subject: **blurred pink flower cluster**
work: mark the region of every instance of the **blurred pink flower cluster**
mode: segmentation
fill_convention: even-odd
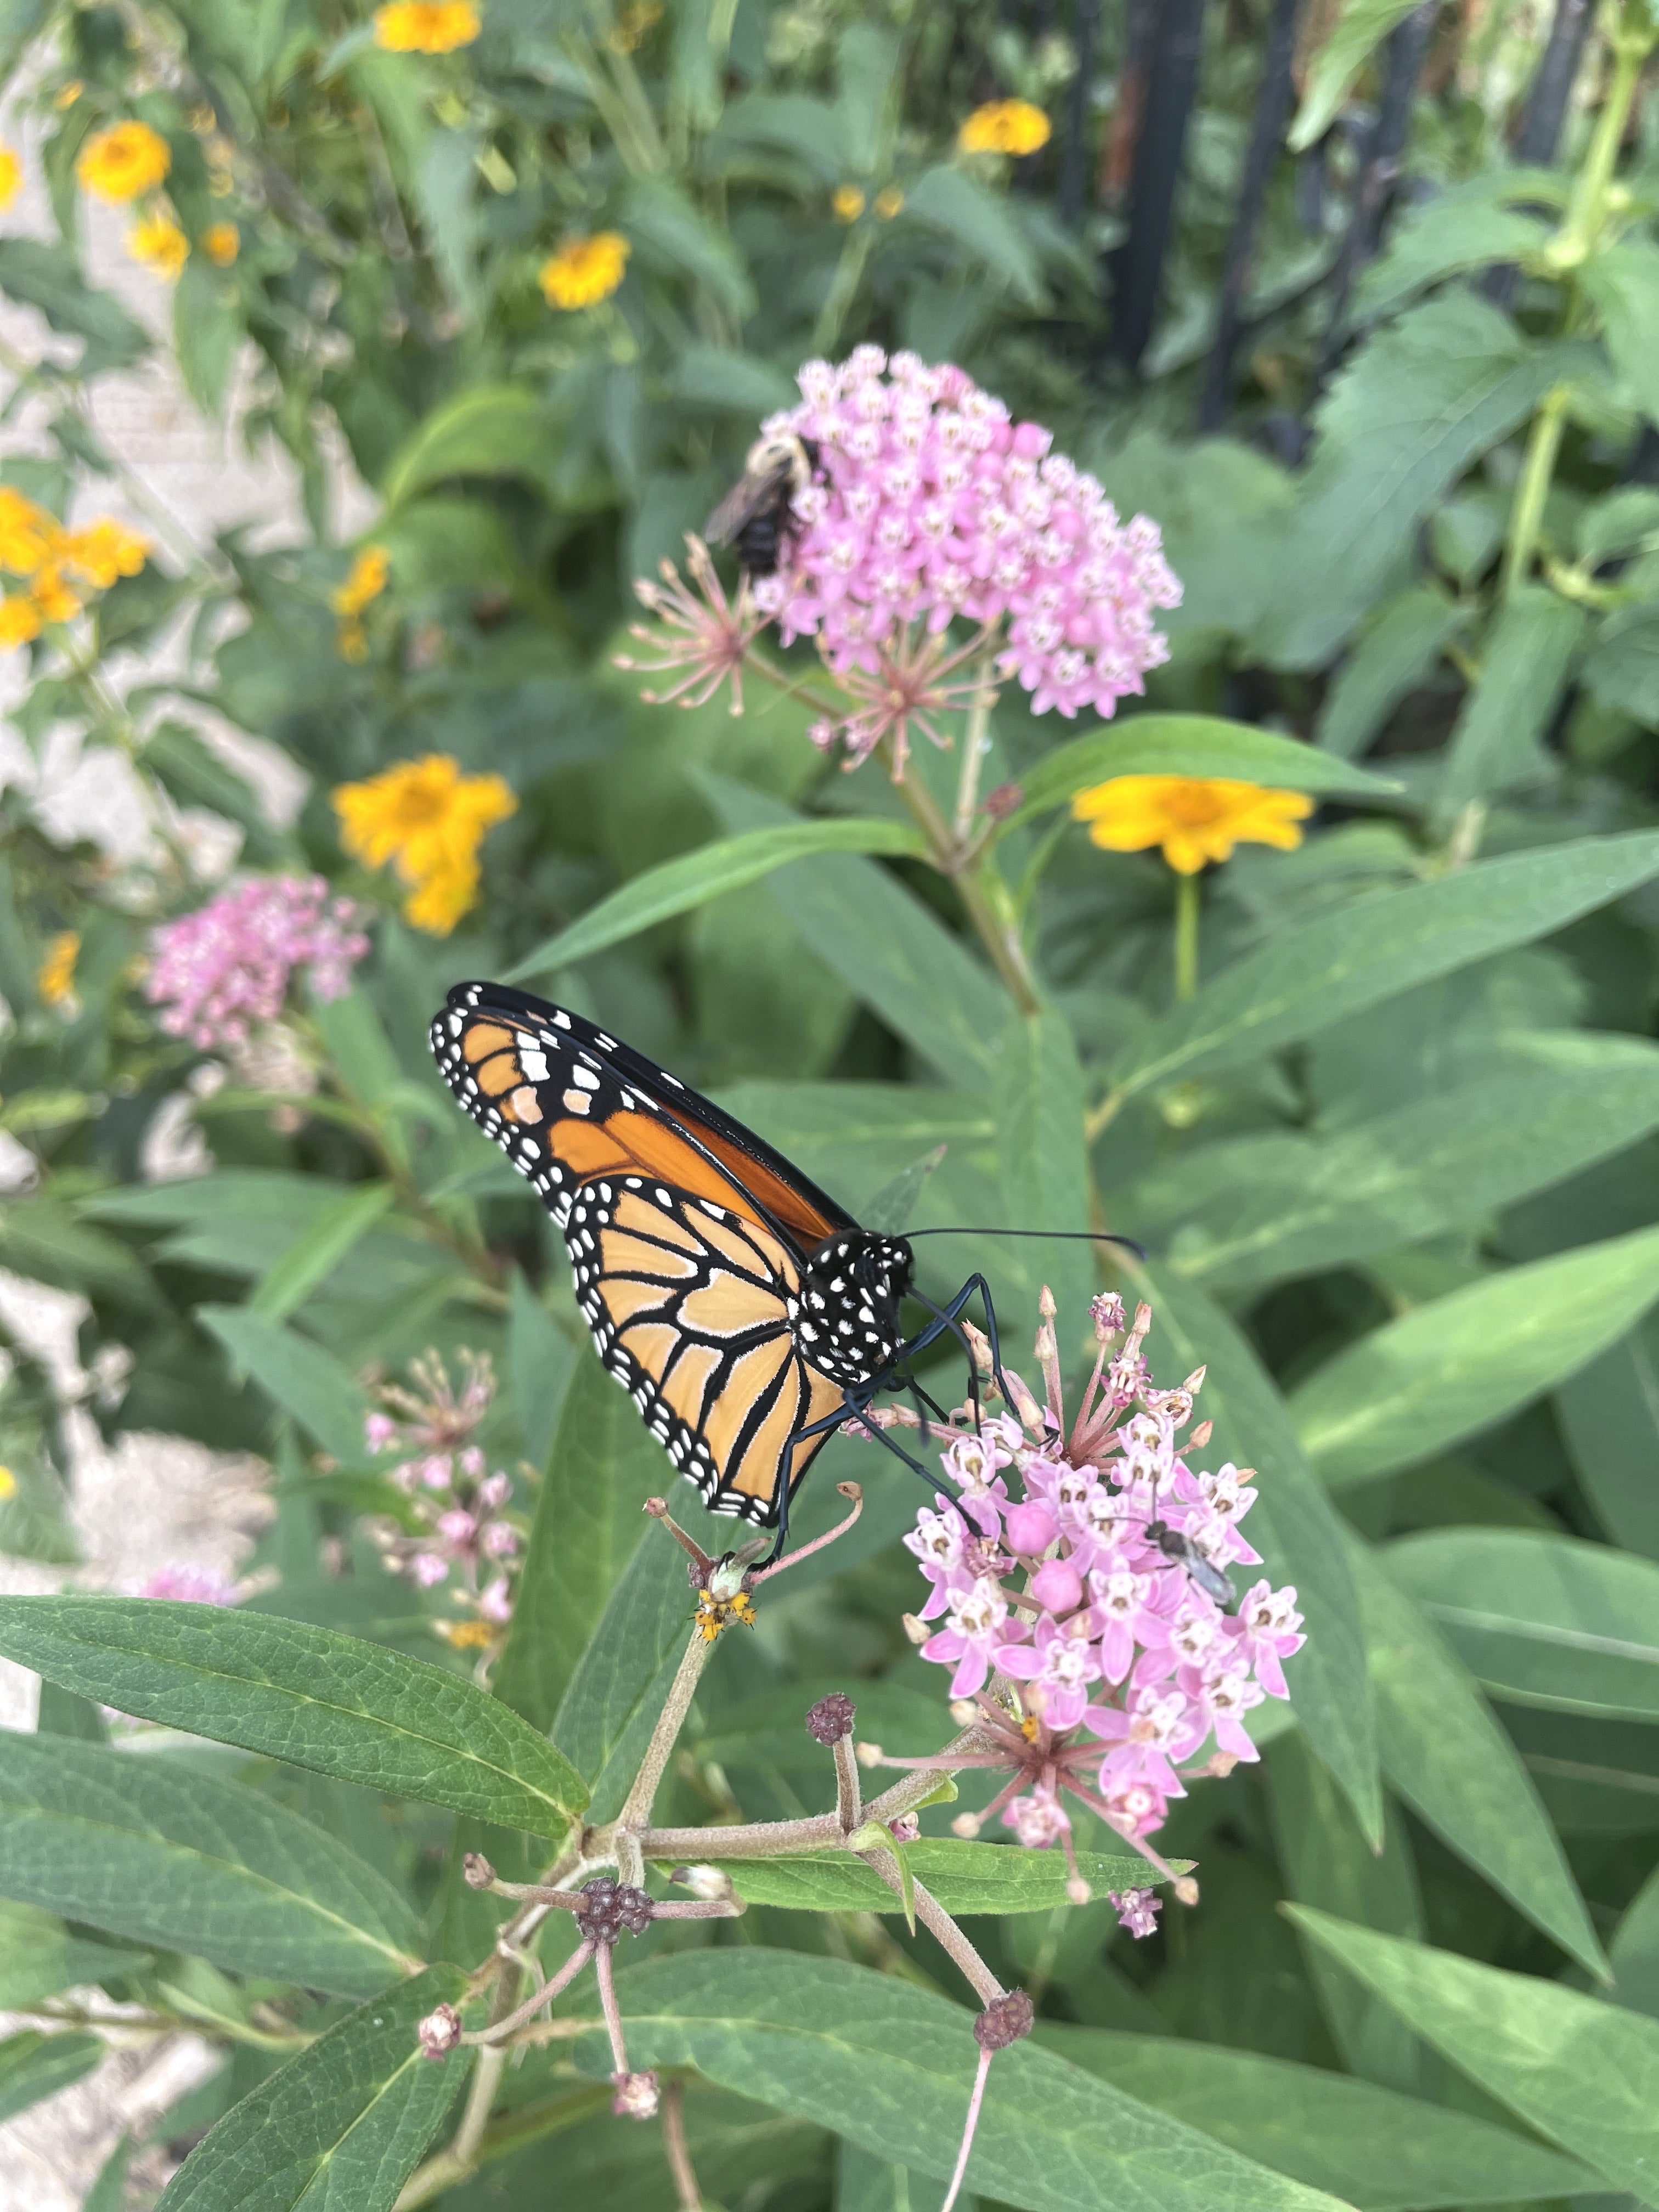
[[[982,1816],[966,1816],[970,1831],[997,1813],[1025,1845],[1073,1847],[1062,1792],[1070,1792],[1161,1865],[1144,1840],[1161,1825],[1188,1776],[1220,1773],[1257,1756],[1243,1718],[1266,1695],[1287,1696],[1282,1662],[1303,1644],[1294,1591],[1258,1579],[1231,1611],[1227,1568],[1261,1564],[1239,1528],[1257,1493],[1231,1462],[1207,1473],[1188,1464],[1209,1440],[1207,1422],[1182,1441],[1204,1370],[1170,1390],[1155,1388],[1142,1349],[1152,1314],[1142,1304],[1129,1327],[1115,1295],[1093,1301],[1098,1352],[1076,1420],[1066,1429],[1051,1300],[1046,1291],[1036,1352],[1046,1385],[1042,1403],[1011,1375],[1014,1407],[948,1445],[941,1463],[961,1494],[922,1512],[906,1539],[931,1587],[920,1620],[942,1623],[921,1645],[922,1656],[951,1669],[951,1697],[988,1741],[985,1756],[965,1762],[1014,1770]],[[1152,1920],[1131,1892],[1125,1925]],[[994,1675],[1012,1686],[1006,1699],[987,1690]]]
[[[1035,422],[1014,423],[1005,404],[982,390],[959,368],[862,345],[841,364],[811,361],[799,372],[802,404],[765,422],[763,436],[792,432],[816,447],[817,480],[797,494],[779,571],[755,586],[756,605],[777,619],[783,639],[813,635],[831,668],[878,677],[918,651],[904,639],[912,624],[936,636],[958,615],[980,626],[981,637],[1006,623],[995,666],[1032,694],[1034,711],[1113,713],[1119,697],[1142,690],[1145,673],[1168,658],[1152,612],[1179,605],[1182,588],[1163,558],[1158,528],[1144,515],[1122,524],[1098,481],[1051,449],[1053,434]],[[873,742],[868,714],[847,738],[857,757]]]
[[[369,1526],[386,1565],[422,1589],[447,1585],[471,1617],[445,1628],[452,1642],[482,1646],[492,1643],[511,1617],[522,1533],[512,1510],[514,1482],[505,1471],[488,1472],[485,1453],[470,1439],[486,1416],[496,1388],[490,1361],[483,1355],[463,1352],[459,1389],[436,1352],[429,1351],[410,1369],[411,1387],[386,1383],[377,1393],[382,1404],[366,1418],[365,1444],[375,1456],[394,1450],[404,1455],[386,1476],[410,1501],[408,1524],[385,1516]]]
[[[318,998],[325,1000],[344,995],[351,987],[351,970],[368,949],[368,938],[353,927],[359,910],[351,900],[332,896],[323,878],[257,878],[221,893],[203,908],[156,930],[146,995],[162,1009],[161,1027],[207,1051],[243,1045],[253,1028],[272,1023],[281,1015],[293,976],[303,970]]]

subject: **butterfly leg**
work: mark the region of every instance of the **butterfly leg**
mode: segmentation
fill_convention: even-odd
[[[935,1317],[902,1348],[900,1357],[909,1358],[948,1332],[957,1340],[968,1361],[976,1427],[981,1419],[977,1366],[958,1318],[976,1291],[983,1307],[991,1354],[992,1373],[1006,1405],[1012,1408],[1014,1402],[1001,1364],[996,1316],[988,1285],[982,1274],[975,1273],[964,1284],[947,1305],[940,1309],[919,1293],[914,1293]]]
[[[784,1465],[792,1464],[795,1446],[826,1431],[854,1423],[864,1434],[882,1444],[926,1486],[933,1500],[942,1495],[953,1498],[958,1494],[955,1486],[938,1470],[930,1470],[901,1448],[886,1431],[866,1418],[875,1392],[873,1388],[844,1399],[842,1407],[834,1413],[791,1435],[784,1456]],[[763,1565],[770,1566],[781,1556],[786,1539],[792,1490],[786,1486],[780,1499],[780,1516],[777,1538]]]

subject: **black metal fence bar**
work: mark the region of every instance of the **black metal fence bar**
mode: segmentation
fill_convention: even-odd
[[[1187,131],[1197,89],[1203,42],[1205,0],[1161,0],[1153,21],[1144,111],[1139,118],[1130,184],[1127,237],[1111,258],[1112,322],[1109,344],[1111,354],[1132,372],[1138,368],[1150,338],[1183,161]]]

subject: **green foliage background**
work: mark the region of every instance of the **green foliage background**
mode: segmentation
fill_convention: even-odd
[[[15,788],[3,798],[0,1123],[39,1173],[0,1205],[0,1264],[84,1295],[83,1358],[131,1356],[110,1428],[253,1449],[274,1467],[277,1516],[256,1560],[270,1585],[216,1618],[204,1658],[110,1599],[0,1602],[0,1648],[52,1676],[37,1735],[0,1742],[0,2004],[71,2025],[0,2043],[0,2116],[76,2079],[98,2055],[59,1994],[72,1985],[136,1999],[219,2039],[226,2063],[162,2132],[225,2118],[166,2199],[388,2211],[416,2161],[442,2138],[461,2063],[411,2059],[413,2027],[493,1940],[495,1907],[459,1879],[459,1852],[524,1875],[587,1793],[613,1814],[684,1638],[684,1577],[638,1505],[665,1464],[597,1374],[556,1239],[529,1192],[449,1104],[424,1026],[453,979],[519,970],[713,1091],[857,1211],[942,1142],[918,1220],[1075,1225],[1090,1204],[1152,1256],[1122,1286],[1153,1299],[1161,1379],[1204,1363],[1217,1450],[1261,1470],[1253,1534],[1310,1638],[1258,1765],[1177,1808],[1160,1841],[1200,1865],[1203,1903],[1141,1945],[1057,1901],[1046,1863],[1004,1847],[1005,1911],[961,1892],[992,1961],[1039,1999],[1034,2042],[995,2069],[973,2173],[982,2199],[1022,2206],[1292,2207],[1337,2197],[1368,2212],[1659,2193],[1659,147],[1643,0],[1606,12],[1558,172],[1517,171],[1505,151],[1508,104],[1535,56],[1525,10],[1447,21],[1414,118],[1399,217],[1354,297],[1355,335],[1318,389],[1316,290],[1343,216],[1337,199],[1308,227],[1288,160],[1275,173],[1252,281],[1261,327],[1229,435],[1190,434],[1268,10],[1213,11],[1164,313],[1143,380],[1103,368],[1100,257],[1120,234],[1110,208],[1072,229],[1050,172],[1014,179],[951,150],[978,99],[1071,99],[1065,41],[1030,38],[988,6],[676,0],[614,19],[599,1],[487,0],[477,43],[451,57],[392,56],[325,0],[0,9],[5,61],[47,119],[45,160],[61,239],[0,238],[0,288],[80,349],[20,366],[51,404],[57,458],[12,457],[0,477],[61,512],[73,487],[118,469],[93,431],[87,392],[147,337],[80,269],[74,163],[86,134],[136,114],[167,137],[170,193],[192,240],[226,216],[241,230],[234,266],[193,252],[177,289],[174,342],[191,393],[210,413],[246,342],[258,363],[250,434],[280,438],[299,461],[312,534],[280,552],[231,535],[192,565],[163,556],[100,604],[84,664],[37,648],[21,726],[119,750],[156,794],[240,823],[245,865],[314,869],[380,910],[359,988],[302,1018],[321,1079],[297,1129],[234,1086],[198,1109],[216,1165],[186,1181],[145,1184],[139,1150],[198,1057],[159,1031],[137,982],[149,930],[204,893],[170,853],[151,869],[64,846]],[[613,665],[631,580],[679,551],[805,358],[868,339],[957,361],[1155,520],[1185,587],[1168,665],[1106,732],[1032,719],[1017,692],[1000,702],[986,785],[1019,783],[981,881],[1016,916],[1039,1009],[1022,1011],[983,955],[958,886],[927,862],[878,766],[827,772],[804,711],[651,708]],[[954,2154],[971,2045],[954,1971],[850,1863],[776,1875],[771,1899],[704,1942],[656,1933],[621,1984],[635,2063],[689,2069],[690,2145],[711,2200],[793,2212],[935,2204]],[[763,1604],[752,1639],[727,1637],[699,1695],[664,1802],[681,1823],[787,1817],[828,1800],[829,1765],[799,1717],[830,1689],[852,1691],[864,1732],[898,1752],[934,1750],[945,1732],[898,1614],[916,1598],[897,1535],[913,1509],[866,1450],[838,1442],[803,1505],[810,1529],[836,1503],[831,1477],[866,1480],[864,1521]],[[487,1695],[381,1569],[358,1517],[398,1500],[363,1460],[365,1381],[429,1346],[490,1352],[505,1383],[487,1440],[537,1516],[518,1620]],[[611,2121],[602,2039],[551,2045],[507,2076],[477,2174],[441,2194],[452,2211],[674,2202],[656,2130]],[[1296,854],[1243,850],[1204,883],[1204,978],[1190,1003],[1171,993],[1171,884],[1156,855],[1107,857],[1061,825],[1078,787],[1115,772],[1236,775],[1316,792],[1322,811]],[[445,940],[409,929],[394,890],[343,860],[328,793],[388,763],[433,750],[506,777],[518,812],[491,835],[485,901]],[[0,1395],[0,1548],[72,1568],[64,1454],[48,1379],[24,1355]],[[341,656],[325,433],[343,433],[392,558],[366,659]],[[1375,94],[1381,40],[1406,10],[1373,0],[1322,10],[1301,135],[1315,142],[1345,100]],[[263,814],[171,702],[192,690],[313,779],[291,830]],[[1022,1344],[1047,1279],[1078,1354],[1089,1263],[1060,1246],[973,1249]],[[562,234],[612,227],[632,246],[628,276],[604,307],[550,311],[536,271]],[[185,625],[190,684],[121,698],[99,665]],[[1121,87],[1119,24],[1082,91],[1091,168]],[[100,1703],[188,1729],[138,1756],[105,1742]],[[75,1006],[45,1002],[38,978],[59,933],[79,933]],[[1273,458],[1275,420],[1312,404],[1313,446],[1297,471]],[[838,222],[830,195],[895,186],[903,208]],[[325,1676],[338,1710],[313,1738],[293,1701]],[[232,148],[233,192],[210,192],[205,143]],[[955,763],[916,764],[947,811]],[[118,2200],[124,2148],[88,2203]]]

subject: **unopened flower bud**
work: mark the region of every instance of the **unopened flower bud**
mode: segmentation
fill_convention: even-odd
[[[1175,1896],[1177,1901],[1187,1906],[1194,1906],[1198,1904],[1200,1893],[1198,1882],[1190,1876],[1184,1876],[1176,1880],[1173,1887]]]
[[[1079,1906],[1089,1903],[1092,1893],[1089,1884],[1080,1875],[1069,1877],[1066,1883],[1066,1896],[1073,1905]]]
[[[908,1639],[915,1645],[920,1646],[928,1641],[934,1632],[915,1615],[907,1613],[902,1616],[902,1625]]]
[[[953,1699],[948,1706],[949,1716],[957,1728],[966,1728],[981,1717],[980,1709],[974,1700],[967,1698]]]
[[[687,1889],[694,1898],[705,1901],[724,1901],[734,1894],[732,1881],[724,1868],[709,1864],[681,1865],[672,1869],[668,1878],[672,1884]]]
[[[496,1880],[495,1869],[482,1853],[468,1852],[462,1860],[464,1878],[467,1885],[473,1889],[483,1890],[489,1888]]]
[[[1034,2021],[1034,2007],[1027,1993],[1017,1989],[993,2001],[975,2020],[974,2033],[980,2048],[986,2052],[994,2052],[1006,2048],[1031,2033]]]
[[[469,1446],[459,1455],[459,1463],[462,1473],[470,1480],[476,1480],[484,1474],[485,1456],[481,1449],[476,1446]]]
[[[581,1901],[575,1908],[575,1922],[584,1942],[613,1946],[624,1929],[635,1936],[641,1934],[653,1917],[652,1900],[647,1893],[635,1886],[618,1882],[608,1876],[597,1876],[582,1884],[577,1893]]]
[[[983,802],[983,811],[994,820],[1001,821],[1007,818],[1018,809],[1024,798],[1024,787],[1018,783],[1010,781],[999,785],[988,793]]]
[[[854,1701],[845,1692],[832,1692],[814,1704],[805,1715],[805,1723],[807,1732],[822,1746],[831,1747],[850,1735],[854,1725],[855,1710]]]
[[[453,2005],[444,2002],[419,2021],[416,2032],[419,2046],[424,2057],[433,2060],[442,2060],[459,2044],[462,2033],[462,2024],[459,2014]]]
[[[1059,1527],[1050,1509],[1040,1501],[1026,1501],[1013,1505],[1006,1514],[1004,1525],[1006,1540],[1011,1551],[1027,1558],[1038,1558],[1055,1542]]]
[[[1209,1443],[1213,1430],[1212,1420],[1206,1419],[1197,1425],[1192,1431],[1185,1449],[1194,1451],[1200,1451]]]
[[[481,1503],[492,1511],[508,1502],[512,1494],[512,1479],[502,1471],[489,1476],[480,1486],[479,1496]]]
[[[952,1832],[963,1839],[972,1840],[980,1834],[982,1825],[981,1816],[969,1812],[966,1812],[955,1817],[951,1823]]]
[[[659,2099],[658,2077],[653,2070],[613,2075],[613,2117],[643,2120],[653,2118],[659,2110]]]
[[[1061,1615],[1073,1612],[1083,1600],[1083,1583],[1076,1567],[1068,1560],[1056,1558],[1045,1562],[1032,1578],[1030,1591],[1037,1603],[1054,1614]]]
[[[866,1767],[875,1767],[883,1762],[884,1755],[880,1745],[868,1741],[861,1741],[855,1747],[855,1755],[860,1764]]]
[[[472,1515],[457,1508],[441,1516],[437,1525],[440,1534],[450,1544],[465,1547],[471,1542],[477,1532],[477,1523]]]
[[[915,1841],[920,1834],[919,1815],[914,1810],[901,1814],[887,1824],[890,1831],[896,1840],[902,1843]]]

